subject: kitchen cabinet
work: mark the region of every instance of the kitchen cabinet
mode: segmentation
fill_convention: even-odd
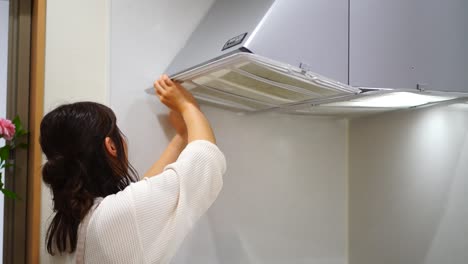
[[[455,91],[468,91],[468,0],[444,0],[350,0],[350,60],[349,79],[352,86],[391,88],[403,88],[414,89],[418,86],[428,90]]]

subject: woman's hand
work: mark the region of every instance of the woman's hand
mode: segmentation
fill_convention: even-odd
[[[171,110],[169,114],[169,121],[175,130],[176,130],[177,134],[181,136],[182,138],[186,140],[187,138],[187,128],[185,122],[182,117],[181,114],[172,110]]]
[[[160,101],[171,109],[179,113],[182,113],[189,108],[193,106],[198,107],[195,99],[190,92],[189,92],[178,83],[169,79],[168,75],[164,75],[159,79],[154,82],[154,88],[156,89],[156,93],[159,97]]]
[[[209,122],[201,111],[192,95],[178,83],[169,79],[167,75],[163,75],[160,79],[153,83],[160,101],[171,109],[180,114],[185,122],[187,129],[187,142],[189,143],[195,140],[204,140],[216,143],[214,135]]]

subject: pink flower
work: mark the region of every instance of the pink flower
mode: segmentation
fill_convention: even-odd
[[[15,126],[10,120],[6,119],[0,118],[0,136],[2,136],[7,140],[12,140],[14,136],[15,132]]]

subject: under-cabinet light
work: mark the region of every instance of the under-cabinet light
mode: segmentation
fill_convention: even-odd
[[[383,108],[401,108],[418,106],[422,105],[454,99],[455,97],[440,96],[425,94],[418,94],[410,92],[394,92],[392,93],[387,93],[379,95],[366,96],[355,99],[349,101],[332,103],[326,104],[323,106],[350,107],[360,107]]]

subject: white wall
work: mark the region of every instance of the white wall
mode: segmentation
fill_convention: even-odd
[[[83,100],[90,100],[108,104],[107,88],[108,84],[108,56],[109,26],[108,22],[109,5],[108,1],[84,0],[79,1],[67,0],[47,0],[46,32],[45,85],[44,111],[48,112],[60,104]],[[43,186],[42,197],[42,209],[41,214],[42,222],[41,245],[41,263],[63,263],[61,259],[53,259],[46,253],[44,245],[44,238],[48,220],[51,214],[51,200],[49,190]]]
[[[347,263],[347,203],[346,122],[295,116],[278,116],[267,114],[255,116],[240,116],[234,113],[213,108],[204,107],[218,137],[218,142],[228,158],[228,170],[223,191],[217,201],[184,244],[173,263],[295,263],[342,264]],[[213,1],[172,0],[113,0],[111,4],[111,105],[116,112],[123,130],[129,138],[130,159],[140,172],[144,172],[159,155],[167,143],[170,133],[163,117],[167,110],[155,98],[147,95],[143,92],[165,69]]]
[[[350,181],[350,264],[373,264],[377,263],[400,264],[438,264],[442,263],[459,264],[465,263],[468,258],[468,204],[468,104],[411,111],[398,112],[355,120],[350,123]]]
[[[144,94],[144,89],[151,87],[154,80],[160,76],[194,29],[203,15],[214,0],[199,0],[195,1],[179,0],[112,0],[111,4],[110,77],[110,103],[118,118],[119,125],[130,141],[130,147],[129,151],[134,166],[138,168],[141,174],[154,161],[154,157],[158,156],[167,142],[167,137],[161,130],[159,123],[162,114],[166,113],[166,107],[156,103],[156,98]],[[150,143],[154,143],[154,148],[147,148]]]
[[[224,188],[218,199],[183,245],[174,263],[247,263],[268,263],[275,264],[286,263],[343,264],[347,263],[347,181],[346,145],[347,123],[343,121],[335,121],[307,117],[266,114],[255,116],[243,116],[213,108],[205,108],[216,132],[219,145],[226,155],[228,163],[228,170],[224,180]]]
[[[7,79],[8,47],[8,38],[9,16],[9,2],[0,0],[0,118],[6,118],[6,108],[7,86]],[[4,221],[3,217],[4,207],[4,196],[0,194],[0,238],[4,238],[3,237],[3,233]],[[0,243],[0,259],[3,259],[3,245],[4,244]],[[0,147],[4,146],[4,140],[0,138]],[[4,240],[0,239],[0,242]]]

